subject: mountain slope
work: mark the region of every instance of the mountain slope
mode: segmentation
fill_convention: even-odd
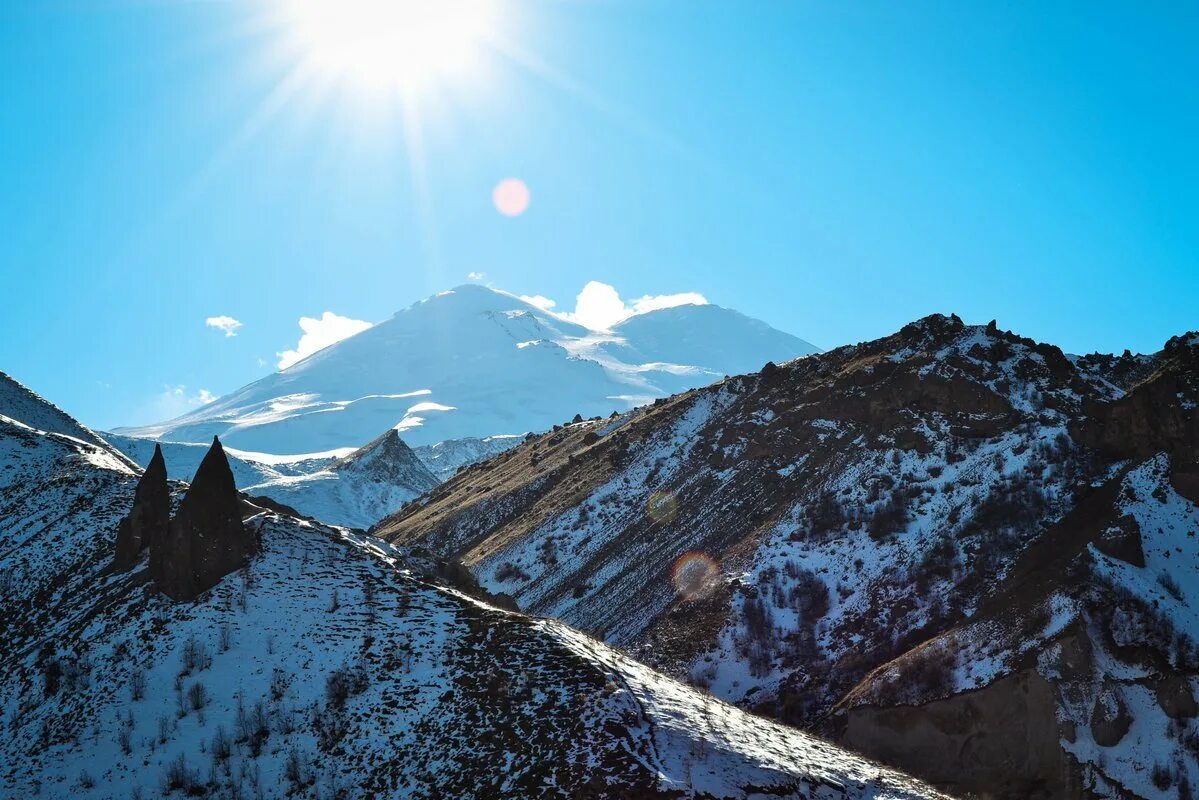
[[[819,348],[735,311],[714,305],[682,305],[635,315],[613,327],[614,339],[601,345],[603,351],[627,364],[657,364],[696,365],[714,374],[713,380],[723,376],[756,371],[768,360],[784,360],[817,352]]]
[[[60,409],[39,396],[4,372],[0,372],[0,414],[36,429],[75,438],[107,451],[119,459],[126,460],[125,456],[109,445],[104,439]]]
[[[626,321],[616,333],[598,335],[508,294],[468,284],[417,303],[385,321],[176,420],[118,433],[178,441],[207,442],[215,434],[234,448],[281,454],[323,451],[346,446],[357,447],[393,426],[414,446],[470,437],[479,438],[544,429],[579,412],[584,416],[605,414],[690,386],[707,383],[756,352],[755,363],[813,352],[811,345],[723,309],[719,346],[710,351],[711,358],[698,363],[662,364],[621,361],[603,348],[620,346],[637,355],[637,341],[621,335],[619,330],[645,333],[646,358],[664,355],[672,337],[688,329],[685,318],[696,311],[659,310]],[[693,338],[680,343],[679,355],[703,357],[706,352]]]
[[[146,796],[615,797],[685,797],[906,798],[938,796],[919,784],[797,731],[759,720],[670,680],[561,625],[494,609],[413,575],[386,543],[249,507],[244,524],[258,542],[248,566],[222,579],[193,603],[170,602],[141,563],[128,572],[112,568],[113,531],[133,500],[137,474],[100,447],[0,419],[0,573],[6,578],[0,627],[0,698],[8,734],[0,740],[0,785],[17,797]]]
[[[437,485],[439,481],[401,439],[397,431],[391,430],[349,455],[332,461],[323,469],[304,475],[274,478],[245,488],[246,494],[267,497],[310,517],[332,524],[365,529]]]
[[[1046,560],[1038,547],[1114,472],[1165,457],[1173,486],[1195,491],[1195,337],[1179,337],[1154,357],[1069,359],[1057,349],[989,326],[966,326],[958,318],[933,315],[886,338],[824,353],[680,395],[612,420],[582,423],[543,435],[467,470],[377,527],[378,535],[464,561],[487,590],[511,595],[525,610],[559,617],[727,700],[806,726],[820,726],[873,670],[912,656],[912,685],[941,676],[941,662],[917,657],[925,643],[982,614],[994,593],[1025,577],[1017,566]],[[973,767],[947,776],[913,753],[922,738],[879,719],[854,744],[958,791],[1024,798],[1045,778],[1034,754],[1046,748],[1066,797],[1085,790],[1114,797],[1116,785],[1145,787],[1123,774],[1129,762],[1097,759],[1055,743],[1057,718],[1085,727],[1071,684],[1042,665],[1051,713],[1045,739],[1026,736],[1031,719],[1009,701],[1007,723],[958,703],[943,723],[997,746],[962,751]],[[1067,619],[1047,584],[1037,586],[1004,651],[956,662],[961,682],[947,682],[952,698],[979,690],[1011,673],[1006,666],[1042,651],[1014,643],[1052,640],[1048,624],[1026,631],[1025,620]],[[1147,745],[1168,754],[1199,733],[1186,721],[1147,735]],[[1149,598],[1132,591],[1108,598],[1126,613]],[[1161,675],[1186,682],[1195,674],[1187,663],[1172,663]],[[948,742],[931,737],[929,759],[943,762]],[[1099,580],[1065,567],[1056,582]],[[1125,678],[1128,660],[1114,660],[1102,674]],[[891,681],[886,707],[908,702]],[[1194,783],[1199,765],[1169,768]],[[913,711],[910,726],[929,725],[929,717]],[[1153,532],[1141,532],[1136,541],[1154,547]],[[1184,514],[1170,524],[1192,526]]]
[[[239,488],[255,485],[282,478],[306,475],[319,471],[335,460],[353,452],[353,447],[321,453],[302,454],[295,456],[277,456],[225,448],[229,463]],[[156,447],[161,447],[165,455],[170,479],[187,481],[194,475],[209,447],[209,443],[175,442],[149,439],[104,432],[102,438],[143,468],[149,463]]]

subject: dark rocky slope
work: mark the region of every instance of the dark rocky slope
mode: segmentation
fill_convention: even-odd
[[[1172,717],[1126,685],[1166,681],[1186,687],[1195,672],[1184,640],[1199,629],[1199,587],[1189,543],[1198,527],[1193,499],[1196,335],[1176,338],[1155,356],[1077,357],[1008,332],[934,314],[888,337],[722,381],[615,419],[568,424],[462,473],[376,528],[388,539],[464,560],[488,591],[509,593],[524,609],[559,617],[738,704],[802,725],[830,730],[863,749],[963,792],[994,796],[1175,796],[1199,778],[1190,742],[1199,740],[1191,720]],[[1058,660],[1067,630],[1086,637],[1096,658],[1086,677],[1062,674]],[[970,770],[947,767],[946,753],[958,754]],[[912,732],[945,728],[945,738]],[[1117,738],[1126,717],[1132,733]]]

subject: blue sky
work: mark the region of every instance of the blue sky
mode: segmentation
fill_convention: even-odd
[[[438,77],[412,96],[367,89],[348,78],[289,82],[302,56],[271,0],[24,0],[0,10],[0,222],[3,228],[0,366],[93,426],[150,422],[207,392],[223,394],[270,371],[300,337],[299,319],[327,312],[373,322],[476,271],[501,289],[552,297],[565,307],[590,279],[613,284],[625,297],[693,291],[826,347],[876,337],[934,310],[986,321],[1077,351],[1155,350],[1172,334],[1199,327],[1199,156],[1199,19],[1179,3],[632,2],[502,2],[490,22],[505,48],[482,47],[472,73]],[[508,176],[524,180],[533,200],[520,217],[503,216],[492,206],[492,187]],[[231,337],[204,321],[221,315],[241,322]]]

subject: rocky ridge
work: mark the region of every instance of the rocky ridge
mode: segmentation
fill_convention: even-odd
[[[1153,356],[1077,357],[991,325],[968,326],[955,316],[932,315],[886,338],[763,368],[611,419],[563,426],[465,471],[375,528],[388,540],[464,560],[486,590],[510,594],[523,609],[554,616],[629,649],[638,657],[742,706],[825,732],[960,793],[1002,797],[1175,796],[1199,779],[1193,723],[1144,702],[1129,681],[1174,686],[1171,702],[1183,708],[1195,673],[1184,638],[1199,627],[1190,617],[1196,580],[1188,543],[1199,528],[1193,499],[1196,335],[1178,337]],[[1089,639],[1090,667],[1063,671],[1058,655],[1070,632]],[[946,747],[961,753],[972,768],[944,772]]]

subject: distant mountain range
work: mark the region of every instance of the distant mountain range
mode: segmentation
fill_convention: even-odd
[[[813,345],[736,312],[713,305],[687,305],[637,314],[603,333],[590,330],[509,294],[471,283],[435,295],[362,332],[172,421],[115,431],[125,436],[207,444],[215,434],[231,449],[281,455],[301,454],[359,447],[394,427],[412,447],[445,441],[540,431],[576,416],[605,416],[688,388],[817,351]]]

